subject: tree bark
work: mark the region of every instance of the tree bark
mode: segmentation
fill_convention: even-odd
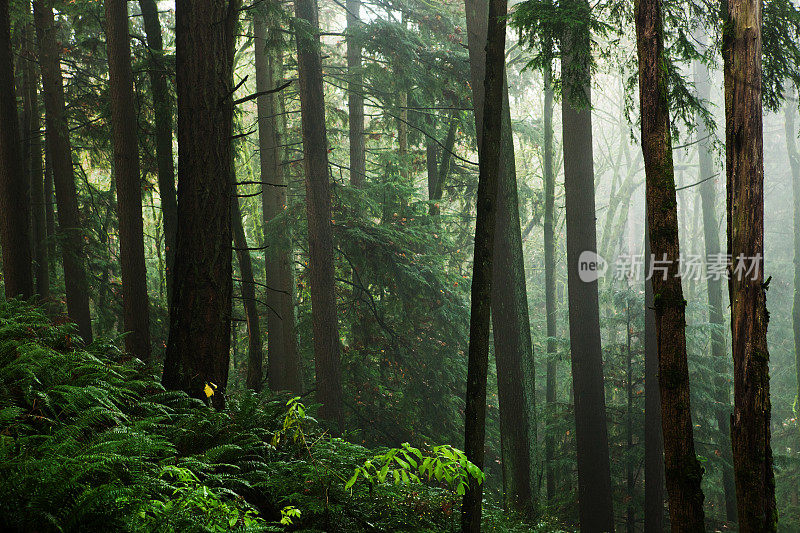
[[[57,40],[57,28],[54,21],[52,0],[33,0],[34,19],[39,47],[39,54],[46,118],[46,139],[52,170],[58,212],[59,240],[62,244],[63,264],[68,315],[77,325],[79,334],[87,344],[92,341],[92,327],[89,306],[89,293],[85,271],[83,238],[74,177],[71,149],[66,115],[63,83],[59,60],[60,44]]]
[[[502,127],[504,99],[505,49],[507,0],[489,0],[485,40],[479,40],[480,46],[485,43],[483,98],[475,100],[474,107],[481,100],[483,108],[480,124],[479,181],[477,195],[477,213],[474,248],[473,275],[471,290],[471,305],[465,419],[465,452],[468,459],[480,468],[484,467],[486,388],[488,368],[490,317],[492,308],[494,251],[496,236],[496,224],[503,155]],[[483,486],[471,477],[462,505],[461,518],[462,533],[480,533],[481,523]],[[478,21],[485,11],[471,2],[466,5],[468,16],[472,9]],[[470,46],[472,64],[475,46]]]
[[[281,134],[277,118],[282,110],[280,94],[267,94],[257,98],[259,138],[260,166],[262,186],[262,206],[265,234],[265,242],[272,257],[265,257],[266,281],[265,301],[267,305],[268,351],[268,377],[270,390],[288,390],[294,393],[302,392],[302,384],[294,308],[294,274],[292,266],[292,244],[291,237],[284,223],[272,221],[287,208],[287,181],[281,159]],[[263,13],[256,11],[254,20],[256,84],[258,92],[271,90],[281,78],[283,40],[279,28],[268,28]]]
[[[365,153],[363,79],[361,71],[361,48],[352,36],[348,35],[347,41],[348,102],[349,124],[350,173],[350,182],[352,186],[358,188],[363,186],[366,175],[366,166]],[[361,0],[346,0],[346,17],[348,33],[352,32],[360,22],[360,14]]]
[[[176,6],[176,63],[178,106],[178,223],[169,338],[165,357],[163,383],[167,388],[184,390],[194,397],[206,399],[205,387],[216,388],[210,402],[217,408],[224,407],[229,364],[232,281],[231,263],[232,259],[231,198],[233,187],[231,142],[233,109],[232,72],[238,2],[234,0],[178,0]]]
[[[127,0],[105,0],[106,32],[109,70],[114,162],[114,176],[117,186],[117,201],[123,298],[123,323],[126,334],[125,343],[127,352],[146,362],[151,361],[151,350],[149,326],[149,307],[144,249],[140,173],[137,133],[137,122],[130,55]]]
[[[589,54],[588,22],[585,30],[574,30],[567,38],[566,52],[562,58],[562,72],[571,72],[575,77],[568,80],[562,104],[562,117],[567,245],[569,322],[576,431],[579,511],[581,531],[591,532],[612,531],[614,527],[601,343],[600,337],[598,284],[596,280],[584,282],[579,277],[579,260],[583,252],[597,253],[596,233],[590,81],[589,66],[582,54]],[[582,20],[589,20],[589,6],[587,0],[572,0],[569,5],[578,11]]]
[[[156,0],[139,0],[147,43],[150,53],[148,71],[153,99],[156,143],[156,151],[159,191],[164,230],[166,267],[167,303],[171,306],[172,298],[173,274],[175,257],[177,224],[177,195],[175,185],[174,162],[173,155],[172,104],[168,84],[169,69],[164,58],[163,42]]]
[[[2,247],[3,272],[6,298],[30,298],[34,291],[31,267],[31,254],[29,234],[29,223],[30,203],[28,195],[27,175],[24,167],[20,138],[11,43],[9,5],[8,0],[0,0],[0,243]]]
[[[703,494],[700,485],[703,470],[695,455],[690,402],[689,377],[685,332],[685,304],[679,272],[679,248],[677,210],[667,94],[667,82],[664,64],[661,0],[638,0],[635,12],[639,66],[639,80],[642,150],[645,164],[647,216],[652,253],[657,261],[668,261],[666,277],[660,271],[652,276],[658,354],[665,470],[670,516],[673,531],[704,532]]]
[[[498,73],[502,78],[502,104],[498,112],[502,113],[501,147],[494,245],[494,283],[492,289],[492,325],[494,336],[500,419],[504,496],[506,506],[528,517],[533,517],[536,512],[537,496],[533,481],[536,451],[535,379],[520,225],[512,129],[505,68]],[[488,78],[488,57],[485,52],[487,40],[487,2],[470,0],[466,5],[473,100],[480,155],[483,149],[484,109],[490,104],[484,100],[484,77]],[[499,60],[504,68],[505,60],[504,54]]]
[[[329,177],[322,69],[320,53],[318,10],[316,0],[295,0],[295,11],[297,19],[305,23],[296,27],[296,35],[298,54],[298,75],[300,91],[308,228],[310,271],[310,290],[311,294],[317,397],[321,404],[320,415],[339,431],[343,430],[342,395],[338,324],[335,289],[335,275],[331,215],[331,189]]]
[[[777,517],[770,436],[769,355],[766,336],[768,321],[763,265],[764,242],[763,137],[761,87],[762,64],[761,41],[762,5],[758,0],[729,0],[724,4],[723,49],[725,89],[728,252],[734,264],[730,265],[729,289],[731,309],[732,350],[734,366],[734,408],[731,433],[739,529],[743,533],[776,531]],[[737,264],[755,268],[757,272],[753,274],[738,271]]]

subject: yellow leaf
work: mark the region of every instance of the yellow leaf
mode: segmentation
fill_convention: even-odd
[[[213,396],[215,391],[218,387],[213,383],[209,382],[205,384],[204,391],[205,395],[209,398]]]

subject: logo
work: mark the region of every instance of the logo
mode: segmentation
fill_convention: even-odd
[[[586,250],[582,252],[579,257],[578,264],[578,271],[579,277],[583,282],[588,283],[596,281],[605,274],[608,267],[607,262],[600,256],[594,252]]]

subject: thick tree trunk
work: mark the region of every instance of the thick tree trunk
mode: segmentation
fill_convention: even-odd
[[[179,183],[178,196],[178,221],[172,305],[170,309],[170,332],[165,357],[163,383],[167,388],[184,390],[194,397],[205,398],[204,387],[217,388],[210,401],[219,409],[224,406],[229,364],[232,283],[231,262],[232,258],[231,199],[233,188],[231,141],[233,109],[232,72],[238,2],[234,0],[178,0],[176,7],[176,61],[178,108]]]
[[[473,275],[471,290],[471,307],[465,418],[465,452],[469,460],[482,469],[484,464],[486,392],[489,348],[490,318],[492,308],[494,249],[503,153],[502,127],[504,99],[505,45],[507,2],[503,0],[489,0],[485,39],[478,41],[480,49],[485,45],[483,88],[483,97],[474,101],[483,103],[482,116],[478,130],[481,134],[479,160],[479,181],[477,195],[477,213],[474,248]],[[483,487],[472,478],[463,500],[461,517],[462,533],[480,533]],[[486,10],[469,2],[467,8],[468,18],[471,9],[478,20]]]
[[[39,54],[46,118],[46,137],[52,170],[58,212],[59,232],[62,245],[64,274],[68,315],[77,325],[79,334],[87,344],[92,341],[92,329],[89,305],[89,293],[85,270],[83,238],[74,177],[71,149],[65,109],[63,82],[60,67],[60,44],[57,39],[57,28],[54,21],[52,0],[33,0],[34,19],[39,47]]]
[[[165,245],[167,297],[168,307],[172,302],[173,271],[175,258],[177,223],[177,197],[175,181],[173,153],[172,106],[168,83],[168,67],[164,58],[163,42],[156,0],[138,0],[150,55],[148,71],[153,96],[159,193],[163,220]]]
[[[659,373],[658,350],[658,341],[654,308],[653,279],[645,279],[644,338],[645,381],[644,386],[645,401],[644,454],[645,495],[644,508],[644,533],[663,533],[664,503],[665,499],[664,458],[663,438],[661,416],[661,399],[658,380]],[[645,215],[644,272],[649,272],[651,263],[651,252],[648,222]]]
[[[663,266],[663,260],[668,261],[666,277],[658,270],[652,277],[657,338],[666,484],[669,498],[669,510],[673,531],[704,532],[703,494],[700,485],[703,471],[695,455],[690,404],[689,376],[685,334],[685,302],[679,276],[679,248],[676,193],[675,189],[665,71],[663,65],[664,59],[661,6],[660,0],[639,0],[635,12],[639,63],[642,150],[645,162],[647,215],[652,254]]]
[[[46,141],[43,146],[44,150],[44,160],[45,162],[44,175],[45,215],[46,214],[47,241],[48,255],[52,260],[51,267],[55,265],[56,251],[55,243],[56,237],[56,222],[54,192],[52,161]]]
[[[137,123],[131,66],[127,6],[127,0],[105,0],[106,32],[109,69],[114,161],[114,178],[117,184],[117,201],[123,298],[123,317],[126,351],[148,363],[151,358],[151,350],[149,326],[149,304],[147,290],[147,275],[144,252],[140,173],[137,133]]]
[[[796,401],[800,401],[800,156],[796,143],[797,131],[795,127],[795,119],[797,112],[797,108],[788,102],[784,107],[785,130],[787,150],[790,163],[793,195],[794,257],[794,282],[792,318],[795,354],[796,392]]]
[[[294,307],[294,274],[292,266],[292,240],[285,224],[272,222],[274,218],[287,209],[287,183],[281,159],[281,135],[277,116],[282,109],[280,94],[267,94],[257,98],[260,164],[262,187],[262,208],[265,232],[265,244],[268,244],[271,257],[265,257],[266,281],[265,301],[267,306],[268,350],[268,377],[270,390],[288,390],[298,394],[302,391],[302,380],[296,330]],[[272,89],[281,78],[283,40],[278,28],[268,28],[263,14],[257,11],[254,20],[256,84],[259,92]]]
[[[589,533],[613,530],[614,525],[610,475],[610,469],[599,318],[598,284],[596,280],[583,281],[579,274],[579,262],[583,253],[596,254],[596,234],[590,81],[589,67],[583,54],[589,54],[588,25],[586,31],[568,36],[568,52],[562,58],[562,72],[572,72],[562,103],[563,145],[567,244],[569,320],[577,451],[579,513],[581,530]],[[588,20],[589,8],[587,0],[571,0],[570,6],[580,11],[582,19]]]
[[[361,71],[361,48],[352,37],[347,36],[348,100],[350,165],[350,184],[357,188],[363,186],[366,175],[365,153],[363,79]],[[346,18],[348,32],[352,32],[360,22],[360,14],[361,0],[346,0]]]
[[[502,118],[501,147],[494,247],[494,282],[492,292],[492,326],[494,335],[500,418],[504,496],[507,507],[530,517],[536,513],[537,496],[533,480],[536,438],[533,350],[531,339],[518,204],[515,161],[507,85],[504,68],[499,73],[502,77]],[[489,103],[484,100],[484,78],[489,60],[485,50],[487,39],[487,2],[469,0],[466,5],[473,100],[480,155],[484,145],[482,126],[486,120],[483,114]],[[504,67],[505,61],[504,55],[499,58],[500,67]]]
[[[262,391],[263,381],[263,351],[259,318],[256,299],[255,282],[250,254],[244,229],[238,197],[233,195],[231,201],[231,212],[234,244],[238,261],[241,278],[240,282],[243,305],[246,316],[248,335],[248,362],[246,382],[247,387],[257,392]]]
[[[730,398],[728,380],[729,372],[725,338],[723,327],[722,281],[714,276],[707,276],[707,283],[709,314],[709,323],[713,329],[711,333],[711,354],[716,364],[715,388],[715,399],[718,406],[716,416],[719,433],[719,447],[724,463],[722,467],[722,483],[725,501],[726,519],[730,522],[736,522],[736,494],[731,464],[730,419]],[[712,141],[711,136],[702,117],[697,117],[697,129],[698,153],[700,169],[699,175],[704,237],[706,258],[719,257],[720,251],[719,224],[715,207],[715,201],[717,197],[716,182],[713,178]],[[708,101],[710,96],[710,77],[706,66],[697,60],[694,64],[695,85],[699,98]]]
[[[761,91],[762,60],[761,41],[762,5],[758,0],[729,0],[724,4],[723,49],[725,89],[728,252],[732,260],[729,288],[731,308],[732,350],[734,366],[734,407],[731,432],[739,530],[744,533],[776,531],[777,517],[770,436],[769,355],[766,336],[768,321],[763,263],[764,244],[763,137]],[[746,272],[751,266],[756,272]]]
[[[24,168],[21,148],[11,45],[9,7],[8,0],[0,0],[0,241],[2,252],[5,293],[7,298],[19,297],[28,298],[32,296],[34,291],[31,267],[31,254],[29,234],[29,208],[28,186],[26,182],[27,175]]]
[[[295,0],[295,16],[305,24],[296,26],[296,35],[298,54],[298,75],[300,91],[308,227],[310,270],[310,290],[311,294],[317,397],[321,404],[320,416],[328,421],[339,431],[343,430],[342,395],[338,324],[335,289],[335,272],[331,215],[331,189],[329,177],[322,70],[320,48],[317,0]]]

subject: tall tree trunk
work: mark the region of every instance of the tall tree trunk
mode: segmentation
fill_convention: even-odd
[[[777,517],[770,437],[769,355],[766,336],[768,321],[763,264],[764,241],[763,136],[761,93],[762,58],[761,41],[762,5],[758,0],[729,0],[724,4],[723,49],[725,89],[728,252],[734,263],[729,281],[731,309],[732,348],[734,367],[734,408],[731,433],[739,528],[743,533],[776,531]],[[748,273],[738,270],[738,266],[753,267],[756,273]]]
[[[308,228],[310,271],[310,289],[311,293],[317,397],[321,404],[320,416],[330,422],[339,431],[343,430],[342,395],[338,325],[335,290],[335,272],[331,215],[331,188],[329,178],[327,143],[317,1],[313,0],[295,0],[295,16],[305,23],[296,27],[296,35],[298,54],[298,75],[300,91]]]
[[[795,353],[796,393],[795,402],[800,402],[800,156],[796,143],[797,131],[795,127],[795,119],[797,112],[797,108],[787,102],[784,108],[785,131],[788,157],[790,162],[793,196],[794,256],[794,283],[792,317]]]
[[[175,260],[177,221],[177,197],[175,181],[173,153],[172,106],[168,83],[169,69],[165,61],[161,28],[156,0],[139,0],[143,24],[150,56],[148,71],[153,96],[159,193],[164,227],[166,266],[167,300],[169,306],[172,302],[173,273]]]
[[[641,114],[641,139],[646,175],[646,209],[652,254],[663,266],[663,260],[667,261],[666,276],[659,271],[652,276],[657,340],[666,484],[669,498],[669,510],[673,531],[704,531],[703,494],[700,485],[703,470],[695,455],[690,402],[689,378],[685,331],[685,303],[679,272],[679,249],[677,209],[667,95],[663,45],[661,0],[639,0],[635,12],[639,63],[639,81]]]
[[[354,38],[348,35],[347,40],[348,97],[350,163],[350,184],[357,188],[363,186],[366,175],[364,125],[364,114],[363,79],[361,71],[361,47],[356,43]],[[360,14],[361,0],[346,0],[346,17],[348,33],[352,32],[360,22]]]
[[[557,334],[556,315],[555,226],[555,179],[553,163],[553,94],[551,62],[547,61],[543,75],[545,84],[543,117],[544,137],[544,167],[543,171],[545,202],[544,225],[545,287],[545,303],[547,343],[546,384],[547,419],[548,425],[554,421],[557,398],[557,347],[555,338]],[[557,481],[555,469],[553,465],[555,453],[555,441],[552,431],[547,431],[545,438],[546,494],[548,503],[552,503],[555,497]]]
[[[294,275],[292,267],[292,244],[291,237],[284,223],[271,222],[287,208],[287,183],[281,159],[281,136],[278,117],[282,108],[280,94],[267,94],[257,98],[259,138],[260,166],[262,186],[262,208],[266,243],[272,257],[265,257],[266,281],[265,301],[267,306],[268,350],[268,377],[270,390],[288,390],[298,394],[302,391],[302,380],[296,330],[294,307]],[[279,28],[268,28],[264,14],[256,10],[254,22],[256,83],[258,92],[271,90],[281,78],[283,39]]]
[[[709,323],[712,328],[711,337],[711,353],[716,365],[714,389],[717,406],[716,416],[719,433],[719,447],[724,463],[722,467],[722,482],[725,502],[726,518],[729,522],[736,522],[736,496],[731,463],[730,420],[730,397],[727,377],[729,373],[725,336],[723,330],[724,324],[722,294],[722,281],[716,276],[707,276],[707,283],[709,314]],[[715,207],[715,201],[717,197],[716,182],[713,178],[712,142],[711,135],[702,117],[697,118],[697,133],[699,165],[700,196],[702,209],[705,258],[719,257],[720,251],[719,224]],[[710,96],[710,77],[706,66],[697,60],[694,64],[694,80],[699,98],[708,102]]]
[[[472,49],[485,49],[482,99],[475,98],[474,108],[478,108],[477,102],[484,103],[478,129],[481,133],[479,159],[479,181],[477,195],[477,213],[474,248],[473,275],[471,290],[471,307],[465,418],[465,452],[469,460],[482,469],[484,464],[486,391],[488,367],[490,320],[493,293],[492,288],[496,223],[503,156],[503,136],[502,131],[504,96],[506,14],[507,0],[489,0],[485,39],[478,39],[478,46],[469,46],[472,61],[480,58]],[[480,533],[483,487],[472,478],[463,500],[461,517],[462,533]],[[467,2],[468,19],[481,20],[486,12],[478,3]]]
[[[31,254],[29,234],[29,202],[25,171],[22,158],[16,97],[10,33],[9,0],[0,0],[0,241],[2,252],[5,293],[7,298],[19,297],[28,298],[33,295],[33,279],[31,269]]]
[[[645,279],[644,338],[645,380],[644,384],[645,404],[644,441],[644,474],[645,478],[644,529],[645,533],[663,533],[663,527],[665,492],[663,435],[661,417],[661,399],[658,381],[659,372],[658,351],[658,340],[654,308],[653,279]],[[645,214],[644,273],[650,272],[651,258],[649,227]]]
[[[52,259],[51,266],[55,265],[56,251],[55,243],[56,237],[56,224],[54,192],[52,161],[47,143],[46,141],[43,146],[44,150],[44,159],[45,163],[44,172],[44,189],[46,224],[48,240],[47,239],[48,256]]]
[[[633,371],[633,363],[631,347],[632,334],[630,285],[627,288],[626,298],[626,390],[627,394],[626,411],[626,449],[625,456],[627,509],[626,510],[626,533],[634,533],[636,528],[635,502],[634,498],[635,486],[635,465],[633,435],[633,413],[634,409],[633,398],[634,394]]]
[[[137,123],[131,66],[128,21],[127,0],[105,0],[106,32],[109,69],[114,161],[114,178],[117,184],[117,201],[123,298],[123,318],[126,350],[147,363],[151,358],[151,350],[149,326],[149,304],[147,290],[147,275],[144,251],[140,172],[137,133]]]
[[[430,207],[429,215],[438,216],[440,212],[440,208],[439,203],[443,195],[444,184],[450,169],[451,154],[453,150],[455,143],[456,132],[458,121],[455,110],[450,117],[447,135],[444,143],[444,147],[439,165],[434,161],[429,167],[428,185],[429,189],[429,199],[432,203]],[[430,143],[437,148],[430,152],[432,157],[436,157],[436,153],[440,151],[435,143]],[[435,172],[432,180],[430,174],[431,170]]]
[[[568,36],[562,61],[562,72],[572,72],[574,77],[566,80],[565,95],[562,101],[562,116],[567,247],[569,319],[577,451],[579,513],[581,530],[588,532],[612,531],[614,526],[607,427],[599,320],[598,280],[581,281],[579,270],[581,254],[595,254],[597,248],[593,164],[590,73],[585,54],[590,54],[588,24],[585,29]],[[589,5],[587,0],[570,0],[570,7],[579,11],[582,20],[589,20]]]
[[[79,334],[87,344],[92,341],[92,329],[89,305],[89,295],[85,269],[83,238],[74,177],[71,147],[66,116],[63,83],[59,57],[60,49],[54,17],[52,0],[34,0],[33,4],[35,25],[39,47],[39,54],[46,118],[46,138],[52,169],[58,212],[59,232],[62,245],[64,274],[68,315],[77,325]]]
[[[505,502],[508,507],[531,518],[535,513],[537,504],[535,485],[533,481],[536,437],[533,349],[531,340],[517,193],[516,173],[509,101],[504,67],[506,58],[502,54],[499,66],[492,66],[502,78],[502,107],[498,110],[502,115],[501,147],[494,247],[494,280],[491,303],[500,417],[503,477]],[[484,145],[482,126],[486,119],[483,113],[490,103],[484,100],[484,77],[489,80],[488,69],[489,59],[485,51],[488,36],[486,14],[492,6],[481,0],[469,0],[466,4],[473,101],[480,155]]]
[[[231,262],[232,258],[231,199],[233,188],[231,141],[233,112],[232,73],[238,4],[237,0],[178,0],[176,7],[176,62],[178,109],[179,184],[178,197],[178,224],[169,338],[165,356],[163,382],[167,388],[184,390],[194,397],[206,398],[205,387],[217,388],[211,399],[213,406],[224,407],[229,364],[232,283]]]
[[[231,212],[234,244],[238,261],[241,278],[240,282],[243,305],[246,316],[248,335],[248,362],[246,384],[248,388],[258,392],[262,391],[263,379],[263,352],[260,325],[256,299],[255,282],[250,254],[244,229],[238,197],[234,194],[231,200]]]

